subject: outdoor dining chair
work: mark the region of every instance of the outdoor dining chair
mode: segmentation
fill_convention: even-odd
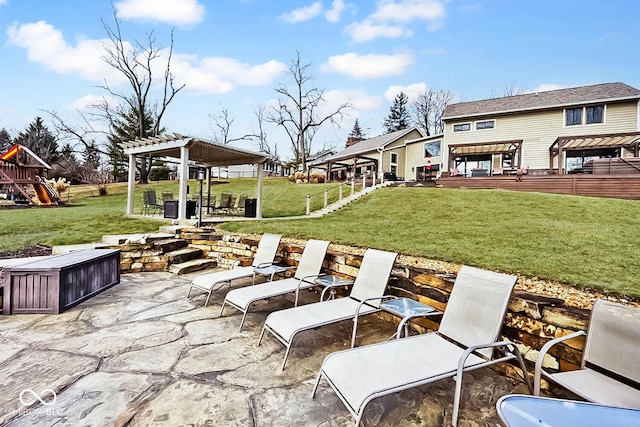
[[[266,330],[268,331],[286,347],[282,368],[284,369],[295,336],[300,332],[350,319],[354,320],[352,339],[352,347],[355,342],[355,336],[359,316],[380,311],[379,303],[383,296],[397,253],[368,249],[364,256],[358,273],[349,296],[344,298],[333,299],[276,311],[270,314],[265,321],[259,341],[260,345]]]
[[[199,275],[194,278],[191,284],[187,297],[189,297],[193,288],[197,288],[207,292],[207,297],[205,303],[207,307],[212,291],[220,289],[226,285],[230,286],[231,282],[235,280],[249,277],[253,277],[253,283],[255,283],[256,268],[264,267],[273,264],[279,245],[281,239],[281,235],[265,233],[262,237],[258,245],[257,250],[252,262],[251,266],[239,267],[240,259],[236,260],[232,269],[213,272]]]
[[[337,352],[331,354],[325,358],[312,393],[313,398],[323,377],[333,389],[355,419],[355,426],[359,426],[368,403],[377,398],[447,378],[455,377],[455,390],[451,425],[457,425],[463,375],[464,372],[511,360],[517,360],[523,372],[526,383],[532,390],[521,353],[511,341],[498,341],[510,297],[517,278],[514,276],[463,266],[457,277],[438,331]]]
[[[243,313],[240,325],[241,331],[249,309],[252,304],[258,301],[288,294],[295,293],[295,300],[294,305],[297,305],[298,298],[300,290],[317,286],[314,281],[320,275],[325,256],[330,242],[310,239],[306,244],[293,277],[275,281],[271,281],[242,288],[234,289],[228,292],[223,302],[220,314],[221,317],[227,304]]]

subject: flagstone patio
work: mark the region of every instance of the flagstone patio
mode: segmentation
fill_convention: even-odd
[[[330,353],[350,346],[351,321],[300,334],[284,371],[280,371],[284,347],[268,336],[257,346],[262,324],[268,312],[291,306],[291,300],[279,298],[257,304],[247,319],[243,331],[238,331],[240,315],[227,308],[223,317],[218,317],[224,292],[214,292],[208,307],[204,307],[204,293],[186,298],[192,275],[177,276],[169,273],[123,274],[121,283],[59,315],[0,315],[0,425],[15,426],[160,426],[349,426],[354,423],[348,412],[328,385],[323,382],[315,399],[309,397],[323,358]],[[449,424],[453,397],[453,380],[446,380],[374,401],[367,410],[365,426],[437,426]],[[460,426],[496,426],[495,401],[502,395],[527,390],[489,369],[466,373]],[[385,340],[394,332],[396,325],[375,316],[363,318],[359,332],[359,345]],[[304,302],[317,301],[318,293],[304,293]]]

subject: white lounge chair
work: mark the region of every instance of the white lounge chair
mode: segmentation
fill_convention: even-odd
[[[323,262],[330,242],[310,239],[306,244],[295,273],[293,277],[275,281],[270,281],[255,285],[242,288],[234,289],[228,292],[223,302],[220,314],[221,317],[226,305],[230,305],[243,313],[240,325],[241,330],[245,320],[249,309],[252,304],[257,301],[296,292],[295,293],[295,305],[297,305],[299,290],[317,286],[314,281],[320,274]]]
[[[270,314],[266,319],[258,345],[262,341],[265,331],[269,331],[276,338],[286,346],[282,369],[284,369],[293,341],[297,333],[329,324],[350,319],[354,319],[354,326],[352,338],[352,347],[354,342],[358,316],[379,311],[379,303],[383,296],[397,254],[373,249],[368,249],[365,254],[351,292],[348,297],[324,301],[277,311]]]
[[[265,233],[262,237],[259,244],[251,266],[238,267],[240,260],[236,260],[232,269],[203,274],[196,276],[192,282],[187,297],[189,297],[193,288],[197,288],[207,292],[207,297],[204,305],[207,306],[212,292],[221,288],[225,285],[230,285],[231,281],[249,277],[253,277],[253,283],[255,283],[255,269],[273,264],[279,245],[281,239],[281,235]]]
[[[452,426],[457,424],[463,372],[476,369],[508,360],[517,359],[524,373],[527,384],[531,389],[524,362],[516,346],[509,341],[497,341],[503,322],[516,277],[463,266],[457,277],[438,331],[333,353],[325,358],[312,393],[314,397],[322,377],[327,381],[355,419],[355,426],[359,425],[369,402],[373,399],[433,382],[444,378],[455,377],[456,383],[452,419]],[[500,347],[504,354],[494,358],[494,351]]]
[[[547,342],[542,348],[536,361],[534,376],[534,395],[539,395],[542,376],[564,387],[582,398],[599,404],[640,410],[640,309],[602,300],[596,300],[593,307],[587,332],[579,331]],[[542,369],[542,362],[552,346],[569,339],[587,335],[580,369],[566,372],[551,373]]]

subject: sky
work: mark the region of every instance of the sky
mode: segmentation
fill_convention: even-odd
[[[274,88],[294,86],[289,70],[298,53],[314,87],[324,90],[323,112],[347,102],[352,106],[336,128],[326,124],[313,140],[313,151],[331,147],[342,148],[357,118],[367,138],[384,133],[383,122],[396,95],[403,90],[411,100],[427,89],[451,91],[456,102],[479,100],[503,94],[508,87],[527,92],[620,81],[640,89],[640,0],[521,1],[515,0],[385,0],[375,1],[323,0],[319,1],[212,0],[0,0],[0,126],[15,136],[39,115],[51,129],[50,111],[54,111],[69,123],[82,125],[82,112],[106,94],[99,86],[107,82],[114,91],[130,91],[122,77],[101,59],[106,36],[103,21],[112,26],[116,15],[127,43],[145,42],[151,32],[165,59],[172,31],[174,42],[172,69],[176,83],[186,85],[170,105],[162,121],[167,131],[214,140],[216,127],[212,117],[227,111],[231,124],[230,139],[257,132],[256,110],[273,105],[279,97]],[[267,141],[285,160],[291,157],[291,144],[285,132],[273,124],[265,124]],[[243,141],[232,144],[254,152],[258,148],[253,142]],[[160,87],[154,87],[154,97],[161,100]]]

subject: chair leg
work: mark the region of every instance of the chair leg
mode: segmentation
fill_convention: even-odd
[[[291,344],[290,342],[287,346],[284,357],[283,362],[281,367],[281,371],[285,371],[284,370],[291,348]]]
[[[266,322],[265,325],[264,324],[260,335],[259,340],[257,345],[260,346],[262,340],[264,336],[266,328]]]
[[[191,286],[188,293],[187,298],[189,298],[192,290],[193,288],[193,286]]]
[[[212,291],[211,289],[208,293],[205,303],[205,307],[207,306],[212,293]]]
[[[455,390],[453,408],[451,426],[456,427],[459,415],[459,410],[461,394],[462,382],[462,372],[459,372],[454,379],[456,384],[455,386]]]
[[[243,315],[240,323],[239,330],[242,331],[243,325],[247,316],[248,312],[248,306],[247,308],[243,313]]]
[[[321,370],[318,376],[312,391],[311,398],[314,399],[316,393],[319,387],[319,385],[323,375]]]
[[[222,304],[220,313],[218,317],[222,317],[226,302],[226,297]]]

